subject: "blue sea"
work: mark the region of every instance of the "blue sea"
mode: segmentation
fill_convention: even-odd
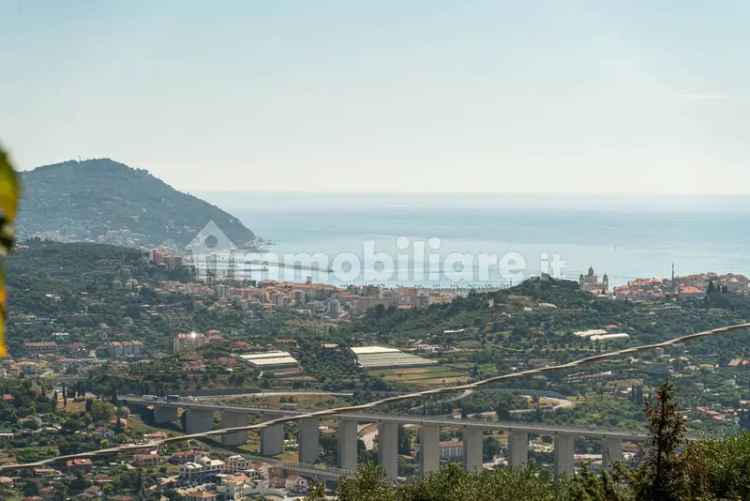
[[[357,284],[487,287],[507,286],[544,271],[574,280],[592,266],[598,274],[607,273],[613,286],[641,277],[670,277],[673,265],[680,275],[712,271],[750,274],[750,236],[747,232],[750,204],[744,197],[622,196],[479,195],[339,194],[282,193],[203,193],[199,194],[238,217],[259,236],[273,243],[268,247],[270,262],[290,255],[325,256],[335,273],[287,269],[283,278],[303,280],[310,275],[315,282],[330,282],[338,285]],[[482,264],[480,255],[490,256]]]

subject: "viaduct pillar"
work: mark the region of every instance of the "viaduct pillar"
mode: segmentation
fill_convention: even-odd
[[[476,428],[464,428],[463,432],[464,452],[464,466],[467,471],[472,472],[481,470],[483,462],[482,460],[483,444],[483,430]]]
[[[178,411],[177,407],[154,406],[153,411],[153,418],[155,424],[163,424],[169,422],[176,421],[178,417]]]
[[[556,479],[563,475],[570,475],[574,473],[575,461],[574,455],[575,453],[575,436],[570,434],[557,433],[555,437],[554,452],[554,468]]]
[[[320,421],[318,418],[301,419],[298,424],[299,428],[298,445],[299,443],[299,463],[312,464],[316,463],[319,457],[319,437],[320,433],[319,429]]]
[[[603,460],[603,466],[610,467],[616,463],[623,461],[623,442],[621,439],[608,437],[604,439],[602,444]]]
[[[338,421],[337,434],[337,446],[338,466],[343,469],[354,472],[357,468],[358,451],[357,448],[357,422],[355,421],[341,419]]]
[[[421,448],[420,452],[421,460],[421,473],[424,478],[431,473],[438,470],[440,465],[440,426],[431,424],[429,425],[423,425],[420,430],[420,442]]]
[[[398,448],[399,426],[397,423],[382,422],[378,426],[378,430],[379,460],[385,472],[387,478],[391,480],[397,479],[398,475]]]
[[[221,417],[221,428],[229,428],[247,426],[249,423],[249,415],[244,413],[237,412],[223,411]],[[247,442],[248,438],[248,431],[239,431],[237,432],[229,433],[222,436],[222,444],[230,446],[238,446]]]
[[[521,469],[525,468],[528,462],[529,437],[528,431],[516,430],[512,430],[509,434],[508,442],[509,448],[509,465],[515,469]]]
[[[263,428],[260,433],[260,454],[266,456],[275,456],[283,452],[284,428],[284,424],[278,424]]]
[[[188,409],[186,413],[185,430],[187,434],[201,433],[209,431],[213,429],[213,411],[208,410]]]

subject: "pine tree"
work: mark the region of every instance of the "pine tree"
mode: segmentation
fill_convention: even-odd
[[[650,446],[636,474],[633,485],[636,499],[646,501],[678,501],[683,499],[688,489],[688,481],[685,464],[680,455],[680,450],[685,444],[686,427],[685,420],[678,414],[672,384],[667,382],[658,388],[654,401],[647,403],[646,412],[650,434]]]

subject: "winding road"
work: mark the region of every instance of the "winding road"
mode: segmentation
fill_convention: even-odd
[[[287,416],[283,416],[248,426],[218,429],[200,433],[176,436],[143,444],[133,444],[81,453],[54,457],[35,462],[19,464],[11,464],[0,466],[0,472],[21,469],[38,467],[75,458],[91,458],[103,455],[133,452],[139,450],[155,448],[170,443],[221,435],[242,431],[258,431],[267,427],[308,418],[323,417],[368,410],[387,404],[429,396],[453,392],[472,390],[499,382],[594,364],[623,356],[666,347],[707,337],[717,336],[750,329],[749,322],[699,332],[677,337],[661,342],[636,346],[583,358],[563,364],[519,371],[484,379],[476,382],[421,391],[392,396],[359,405],[345,406]]]

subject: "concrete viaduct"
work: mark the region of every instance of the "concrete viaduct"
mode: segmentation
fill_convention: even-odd
[[[359,423],[377,423],[379,440],[379,461],[388,477],[395,480],[398,476],[398,440],[400,425],[415,425],[419,427],[421,475],[426,475],[438,469],[440,464],[440,427],[456,427],[462,430],[464,449],[464,467],[469,471],[481,470],[482,466],[483,432],[490,430],[500,430],[509,434],[509,464],[513,467],[524,467],[528,461],[529,433],[554,437],[554,471],[557,476],[574,473],[575,438],[586,437],[601,440],[605,466],[623,459],[623,442],[641,442],[649,439],[646,435],[625,431],[520,423],[487,422],[434,417],[396,416],[354,412],[331,416],[336,421],[338,467],[342,470],[352,472],[357,469],[357,436]],[[273,409],[240,407],[187,401],[150,400],[139,397],[121,397],[120,401],[131,406],[153,406],[155,423],[162,424],[177,420],[180,407],[185,413],[185,432],[189,434],[209,432],[213,429],[214,413],[220,413],[220,429],[247,426],[251,415],[261,416],[265,419],[297,415],[301,412]],[[311,417],[298,420],[299,462],[310,465],[318,461],[320,417]],[[283,451],[284,424],[275,424],[262,429],[260,433],[262,456],[274,456]],[[248,438],[247,430],[225,433],[221,439],[225,445],[236,446],[245,443]]]

